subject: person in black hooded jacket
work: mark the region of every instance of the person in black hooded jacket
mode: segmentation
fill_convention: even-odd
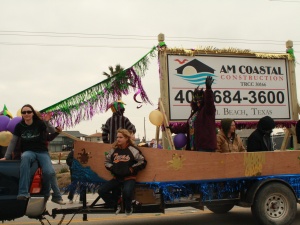
[[[271,140],[271,135],[272,131],[275,127],[275,123],[273,119],[269,116],[265,116],[259,120],[256,130],[252,132],[248,139],[247,146],[247,152],[266,151],[273,151],[273,144]]]
[[[300,144],[300,120],[298,120],[298,122],[296,124],[296,131],[297,143]]]

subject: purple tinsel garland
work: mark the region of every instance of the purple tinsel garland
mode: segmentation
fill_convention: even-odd
[[[78,124],[83,120],[91,120],[94,115],[98,113],[106,112],[109,106],[113,102],[119,99],[119,96],[128,95],[132,91],[140,90],[140,95],[143,102],[152,104],[145,91],[142,84],[140,76],[136,74],[135,70],[132,67],[126,70],[126,76],[117,82],[113,82],[109,87],[104,88],[101,93],[95,93],[94,96],[87,100],[77,103],[75,99],[71,106],[66,104],[62,106],[61,105],[53,110],[51,110],[52,114],[52,118],[51,121],[54,126],[59,126],[63,128],[72,127]],[[120,85],[125,85],[121,88]]]
[[[257,126],[258,121],[235,121],[237,130],[238,129],[255,129]],[[295,126],[297,122],[298,121],[275,121],[276,128],[291,128],[292,125]],[[186,122],[169,122],[170,126],[175,132],[175,134],[177,130],[182,130],[182,127],[186,127]],[[215,123],[216,125],[216,127],[220,128],[221,126],[220,122],[219,121]]]

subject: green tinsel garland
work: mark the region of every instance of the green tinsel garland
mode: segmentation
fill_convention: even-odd
[[[122,95],[128,95],[133,90],[142,89],[142,98],[143,102],[152,104],[148,98],[146,93],[143,88],[140,78],[144,76],[149,64],[150,57],[152,58],[156,56],[156,45],[152,49],[139,60],[129,68],[122,71],[117,74],[106,79],[86,89],[63,100],[48,107],[41,110],[42,113],[51,112],[53,113],[53,117],[57,125],[68,126],[72,126],[78,123],[83,119],[89,119],[96,113],[106,111],[108,105],[112,102],[119,99],[117,98]]]

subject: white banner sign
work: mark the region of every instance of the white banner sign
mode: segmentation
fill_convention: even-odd
[[[214,80],[212,87],[215,96],[216,114],[216,119],[231,118],[238,120],[256,120],[267,115],[274,119],[283,120],[291,120],[291,115],[290,98],[287,63],[286,59],[264,59],[251,57],[233,56],[212,56],[206,55],[196,56],[168,55],[169,98],[170,108],[170,121],[183,121],[187,119],[191,112],[190,103],[192,99],[192,94],[195,88],[199,86],[205,90],[205,80],[207,76],[212,76]]]

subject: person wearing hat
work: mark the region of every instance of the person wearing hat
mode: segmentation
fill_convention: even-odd
[[[249,136],[247,144],[247,150],[248,152],[265,151],[273,151],[273,144],[271,140],[271,135],[272,131],[275,127],[275,123],[273,119],[269,116],[265,116],[260,119],[257,126],[257,129]]]
[[[217,147],[216,152],[224,153],[237,152],[245,152],[246,150],[240,137],[235,133],[236,129],[235,121],[232,119],[222,119],[221,122],[221,129],[217,135]]]
[[[135,126],[131,123],[129,119],[123,115],[125,110],[124,105],[126,104],[120,100],[112,103],[109,108],[112,110],[113,114],[106,122],[102,128],[102,138],[104,143],[108,143],[113,144],[116,139],[117,134],[117,130],[121,128],[125,129],[130,130],[135,134],[136,130]]]
[[[6,105],[4,105],[4,107],[2,111],[1,110],[0,115],[2,115],[6,116],[11,119],[13,118],[12,114],[8,111]],[[3,158],[7,149],[7,146],[1,146],[0,144],[0,158]]]
[[[6,106],[7,105],[4,105],[4,107],[2,111],[1,110],[0,115],[3,115],[9,117],[11,120],[13,118],[12,113],[11,115],[10,110],[9,112]]]
[[[186,123],[179,126],[174,127],[170,124],[169,128],[172,132],[176,134],[181,133],[187,133],[187,144],[185,149],[188,150],[200,151],[209,152],[215,152],[216,148],[216,135],[215,116],[216,110],[214,102],[214,94],[211,87],[214,80],[210,75],[206,79],[206,90],[201,89],[197,88],[194,90],[191,105],[191,113]]]

